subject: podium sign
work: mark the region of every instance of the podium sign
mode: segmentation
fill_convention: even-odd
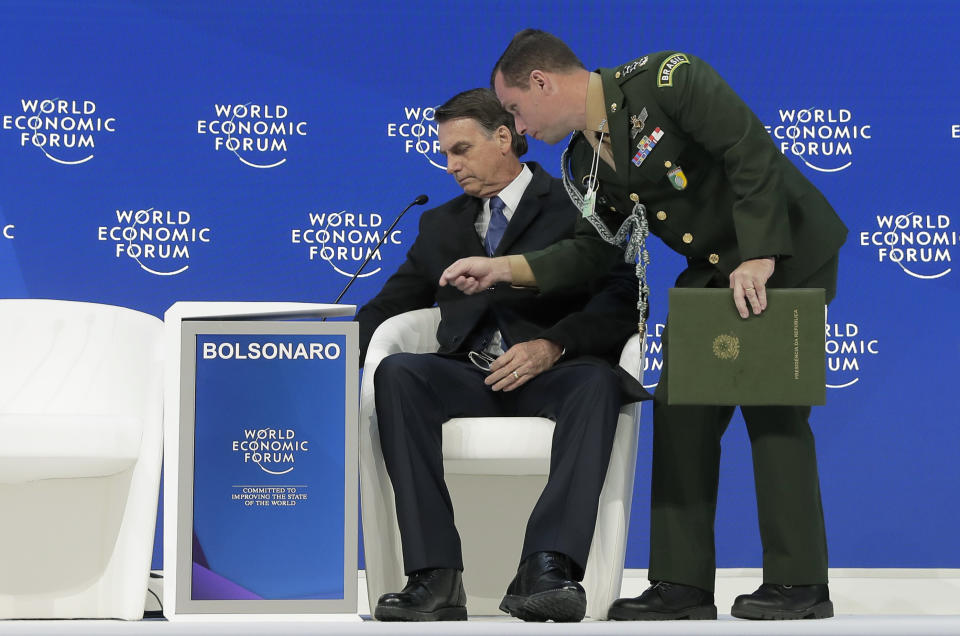
[[[315,614],[356,612],[357,538],[357,324],[304,321],[183,321],[181,335],[181,362],[176,594],[177,613]]]

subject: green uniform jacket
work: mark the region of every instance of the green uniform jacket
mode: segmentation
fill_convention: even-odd
[[[646,206],[650,231],[687,259],[691,270],[729,274],[744,260],[768,256],[779,257],[769,287],[791,287],[811,274],[839,251],[848,230],[825,198],[778,149],[759,119],[710,66],[692,55],[661,51],[612,69],[600,69],[616,171],[600,160],[596,211],[613,232],[638,201]],[[616,251],[602,241],[587,220],[579,219],[575,238],[526,255],[541,290],[546,291],[601,274],[615,260]],[[579,131],[570,141],[571,175],[581,193],[594,151]],[[644,138],[659,138],[637,167],[633,161]],[[687,187],[678,190],[667,173],[678,166],[682,171]],[[631,137],[633,122],[643,119],[642,131]]]

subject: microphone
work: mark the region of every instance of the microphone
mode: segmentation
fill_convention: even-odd
[[[420,194],[400,212],[385,232],[375,248],[369,251],[368,255],[364,260],[337,297],[333,304],[338,304],[344,295],[358,277],[373,255],[379,250],[391,233],[393,229],[405,212],[415,205],[422,205],[427,203],[429,199],[426,194]],[[324,316],[323,320],[327,319]]]

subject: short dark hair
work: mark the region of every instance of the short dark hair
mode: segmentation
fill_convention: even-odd
[[[449,99],[435,111],[435,119],[439,124],[453,119],[466,118],[475,120],[490,136],[501,126],[506,126],[511,134],[511,149],[518,158],[527,152],[528,146],[526,136],[518,134],[516,129],[513,115],[504,109],[497,97],[491,90],[484,88],[474,88],[460,93]]]
[[[490,79],[492,87],[498,70],[503,76],[506,86],[526,90],[529,86],[529,75],[534,70],[563,73],[587,68],[564,42],[555,36],[542,30],[528,28],[516,34],[494,67]]]

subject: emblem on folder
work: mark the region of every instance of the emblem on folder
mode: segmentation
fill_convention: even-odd
[[[713,341],[712,347],[714,356],[719,359],[724,360],[731,360],[735,359],[739,356],[740,348],[740,342],[738,337],[733,334],[719,334]]]

